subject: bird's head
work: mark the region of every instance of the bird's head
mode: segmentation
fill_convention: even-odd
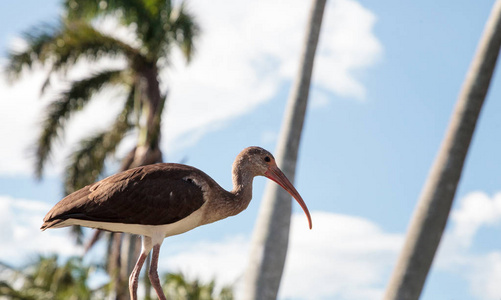
[[[300,205],[307,217],[310,230],[312,227],[312,223],[309,211],[305,203],[300,195],[293,185],[279,168],[276,163],[274,156],[268,151],[259,147],[248,147],[239,154],[235,162],[242,165],[252,173],[252,176],[264,176],[274,181],[290,194]]]

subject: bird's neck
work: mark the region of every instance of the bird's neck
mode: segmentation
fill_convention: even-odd
[[[221,187],[218,194],[208,198],[217,200],[210,200],[210,204],[207,208],[206,214],[207,218],[204,222],[206,224],[232,216],[236,215],[246,209],[250,202],[252,197],[252,189],[253,175],[251,171],[242,164],[242,160],[237,159],[233,166],[232,174],[233,188],[231,191],[225,191]]]
[[[252,198],[252,188],[253,176],[248,173],[250,172],[245,172],[238,168],[233,171],[233,189],[231,192],[234,204],[235,210],[234,214],[237,214],[245,209],[246,209]]]

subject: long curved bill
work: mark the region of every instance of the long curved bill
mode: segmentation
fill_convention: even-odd
[[[265,172],[265,176],[275,182],[279,185],[291,195],[299,204],[303,210],[306,215],[309,224],[309,228],[312,229],[312,222],[310,214],[308,209],[305,203],[302,198],[298,192],[292,184],[283,173],[277,166],[270,166],[267,172]]]

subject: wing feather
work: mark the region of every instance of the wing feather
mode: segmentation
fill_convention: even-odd
[[[79,190],[67,196],[54,206],[44,219],[42,231],[68,219],[77,219],[104,222],[149,225],[160,225],[173,223],[186,217],[201,207],[205,202],[203,189],[193,181],[185,179],[195,175],[199,178],[208,178],[208,184],[212,184],[212,179],[196,168],[178,164],[155,164],[129,170],[116,174]]]

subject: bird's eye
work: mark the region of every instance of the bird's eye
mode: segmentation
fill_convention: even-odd
[[[264,158],[265,162],[270,162],[271,160],[269,156],[267,156]]]

